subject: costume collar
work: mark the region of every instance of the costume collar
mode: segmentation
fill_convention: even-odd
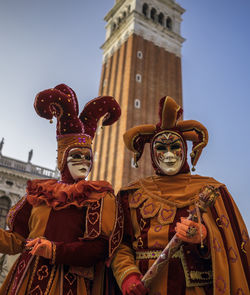
[[[132,190],[136,190],[148,199],[148,198],[165,203],[171,206],[184,207],[193,204],[197,201],[199,197],[199,193],[200,189],[206,185],[212,185],[215,187],[220,187],[222,184],[218,182],[214,179],[209,177],[204,177],[199,175],[183,174],[179,174],[172,176],[153,176],[142,179],[130,184],[130,185],[121,189],[121,191]]]
[[[90,181],[82,180],[72,184],[67,184],[59,182],[54,179],[47,180],[36,180],[28,181],[27,186],[27,199],[30,204],[34,206],[37,206],[45,202],[49,206],[55,208],[53,209],[58,210],[68,207],[72,205],[78,207],[84,207],[87,203],[94,202],[102,198],[108,192],[113,193],[113,188],[108,182],[104,181]]]

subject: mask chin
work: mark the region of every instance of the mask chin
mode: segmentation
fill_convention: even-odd
[[[161,172],[162,174],[171,176],[174,175],[178,174],[182,167],[182,164],[179,165],[175,167],[165,167],[165,165],[162,165],[160,164],[159,163],[158,168]]]
[[[80,165],[74,166],[70,163],[68,163],[68,169],[71,175],[74,180],[82,179],[86,179],[90,171],[90,167],[88,167],[85,165]]]

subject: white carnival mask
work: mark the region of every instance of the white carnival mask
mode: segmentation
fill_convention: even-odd
[[[163,132],[154,138],[152,147],[153,151],[153,159],[158,168],[166,175],[174,175],[178,173],[182,167],[184,163],[185,157],[184,158],[185,152],[184,144],[181,138],[177,133],[171,132]]]
[[[81,179],[85,179],[88,175],[91,169],[92,165],[92,158],[91,149],[84,147],[80,147],[76,148],[73,148],[69,151],[67,159],[67,164],[69,171],[71,175],[74,180]]]

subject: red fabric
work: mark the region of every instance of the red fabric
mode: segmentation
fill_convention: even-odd
[[[55,259],[56,264],[63,264],[75,266],[89,267],[95,264],[101,260],[105,260],[108,256],[108,252],[109,243],[107,239],[103,238],[97,238],[99,239],[84,241],[80,241],[68,243],[60,242],[55,242],[56,248],[56,261]]]
[[[105,126],[113,124],[114,122],[118,120],[121,114],[121,110],[119,105],[113,97],[107,96],[99,96],[86,104],[82,112],[79,117],[81,121],[82,121],[84,125],[85,133],[89,135],[93,138],[95,134],[98,120],[105,115],[104,119],[103,120],[102,125]]]
[[[141,281],[142,275],[141,275],[137,273],[131,273],[125,278],[122,284],[122,294],[125,295],[144,295],[148,294],[148,290],[143,284]]]
[[[86,206],[80,209],[74,206],[70,206],[61,210],[51,210],[44,233],[44,235],[48,240],[56,242],[62,242],[68,243],[77,241],[84,236],[85,228],[86,210]]]
[[[29,234],[29,228],[28,224],[32,208],[32,207],[26,200],[24,204],[21,209],[21,210],[17,208],[17,211],[14,213],[15,215],[12,222],[13,226],[11,230],[21,235],[22,237],[27,238]]]
[[[44,118],[52,120],[53,116],[57,117],[57,135],[67,134],[72,133],[84,133],[84,127],[82,122],[78,117],[78,105],[77,98],[75,92],[71,88],[64,84],[60,84],[55,87],[56,88],[44,90],[37,94],[34,104],[35,109],[38,115]]]
[[[77,207],[81,207],[85,206],[88,202],[95,201],[101,199],[108,192],[113,192],[113,188],[108,182],[104,181],[89,181],[81,180],[77,183],[69,184],[61,183],[54,179],[50,179],[48,180],[33,180],[27,182],[27,199],[29,203],[33,206],[37,206],[43,203],[45,203],[49,206],[54,208],[55,210],[59,210],[73,205]]]

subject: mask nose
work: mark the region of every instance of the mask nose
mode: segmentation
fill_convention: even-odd
[[[168,153],[167,151],[164,155],[165,160],[166,160],[170,161],[175,159],[175,157],[173,153],[168,151]]]

